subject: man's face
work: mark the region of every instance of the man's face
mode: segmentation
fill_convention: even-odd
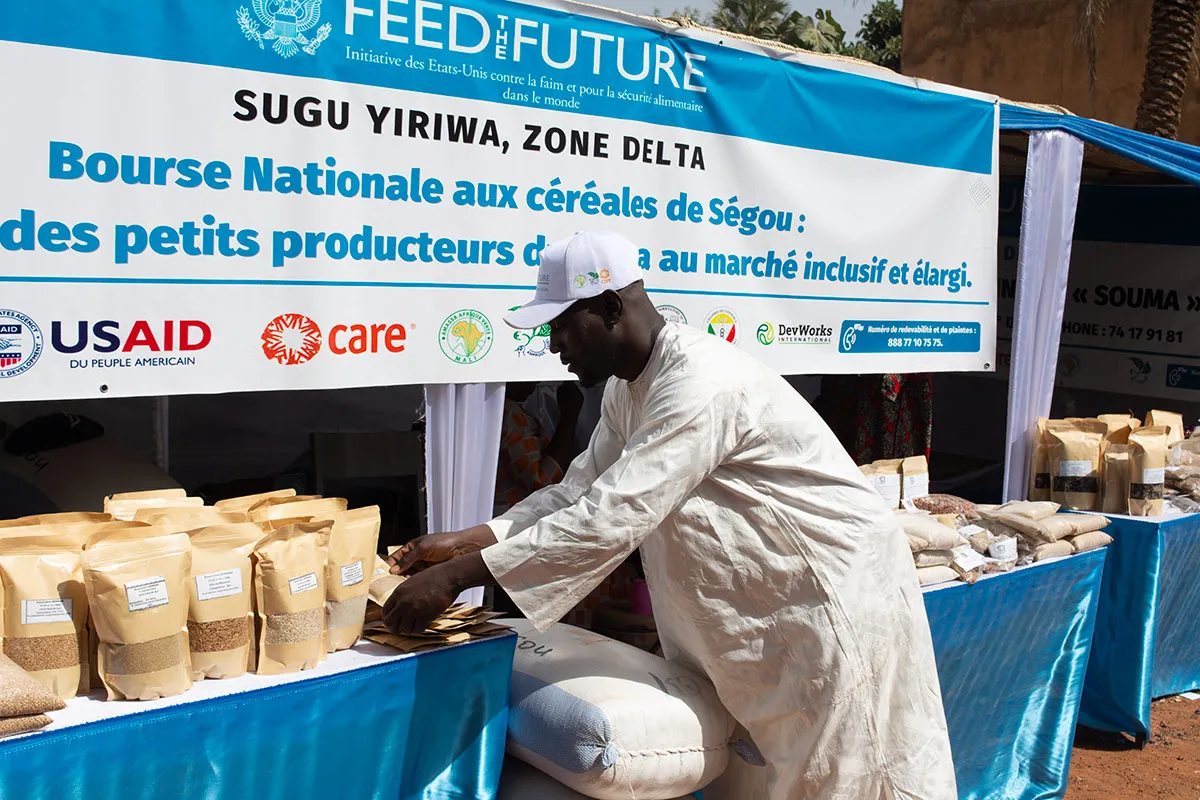
[[[592,301],[580,301],[550,323],[550,348],[579,380],[584,387],[593,387],[601,384],[615,373],[616,332],[605,323],[602,304]]]

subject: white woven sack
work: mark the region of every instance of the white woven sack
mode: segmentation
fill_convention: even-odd
[[[587,796],[579,793],[514,757],[506,755],[496,800],[588,800]],[[693,800],[693,794],[674,800]]]
[[[636,648],[575,627],[558,624],[542,635],[526,620],[502,620],[519,634],[514,664],[508,728],[507,751],[579,793],[598,800],[667,800],[698,791],[724,772],[729,760],[734,721],[718,700],[712,684],[701,675]]]

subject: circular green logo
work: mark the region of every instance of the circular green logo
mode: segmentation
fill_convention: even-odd
[[[660,305],[655,307],[659,313],[667,322],[671,322],[682,325],[687,325],[687,319],[683,311],[672,305]]]
[[[475,309],[463,309],[452,314],[445,319],[439,330],[439,343],[442,351],[447,358],[458,364],[472,364],[486,356],[492,345],[494,335],[492,325],[485,315]]]
[[[761,345],[767,346],[771,345],[775,339],[775,330],[773,325],[768,322],[764,322],[757,328],[757,338]]]

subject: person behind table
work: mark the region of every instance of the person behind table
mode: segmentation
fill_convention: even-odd
[[[558,423],[554,428],[527,412],[523,405],[538,387],[536,383],[510,383],[506,385],[501,435],[501,444],[497,467],[496,509],[500,514],[532,493],[560,481],[564,470],[579,452],[575,439],[575,431],[584,398],[574,383],[563,383],[557,390]]]
[[[530,398],[543,387],[530,381],[506,384],[494,510],[498,516],[534,492],[558,482],[563,478],[563,466],[569,465],[579,451],[576,432],[581,420],[585,397],[575,382],[564,382],[555,389],[554,421],[545,414],[533,414],[528,408]],[[606,603],[628,602],[635,574],[631,565],[624,565],[605,578],[592,592],[562,617],[566,623],[591,628],[593,610]],[[516,609],[501,591],[494,601],[496,610],[510,612]]]
[[[535,298],[505,320],[517,328],[551,325],[550,348],[586,386],[607,380],[601,420],[587,450],[573,462],[561,482],[536,493],[484,526],[421,537],[391,556],[393,573],[417,571],[393,593],[383,613],[387,626],[400,634],[422,630],[466,588],[497,582],[540,630],[548,628],[640,544],[665,657],[705,672],[734,718],[747,730],[765,759],[770,800],[887,799],[954,800],[957,791],[929,628],[908,544],[895,518],[818,415],[783,379],[723,339],[663,320],[644,291],[636,247],[615,233],[582,233],[549,245],[542,253]]]

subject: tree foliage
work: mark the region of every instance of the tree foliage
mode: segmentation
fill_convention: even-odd
[[[786,0],[721,0],[713,14],[706,17],[698,9],[688,6],[665,15],[657,7],[653,12],[658,18],[683,18],[719,29],[763,39],[782,42],[797,48],[819,53],[848,55],[898,70],[900,66],[902,11],[893,0],[877,0],[863,19],[857,38],[847,41],[847,31],[829,9],[819,9],[811,16],[792,10]]]

